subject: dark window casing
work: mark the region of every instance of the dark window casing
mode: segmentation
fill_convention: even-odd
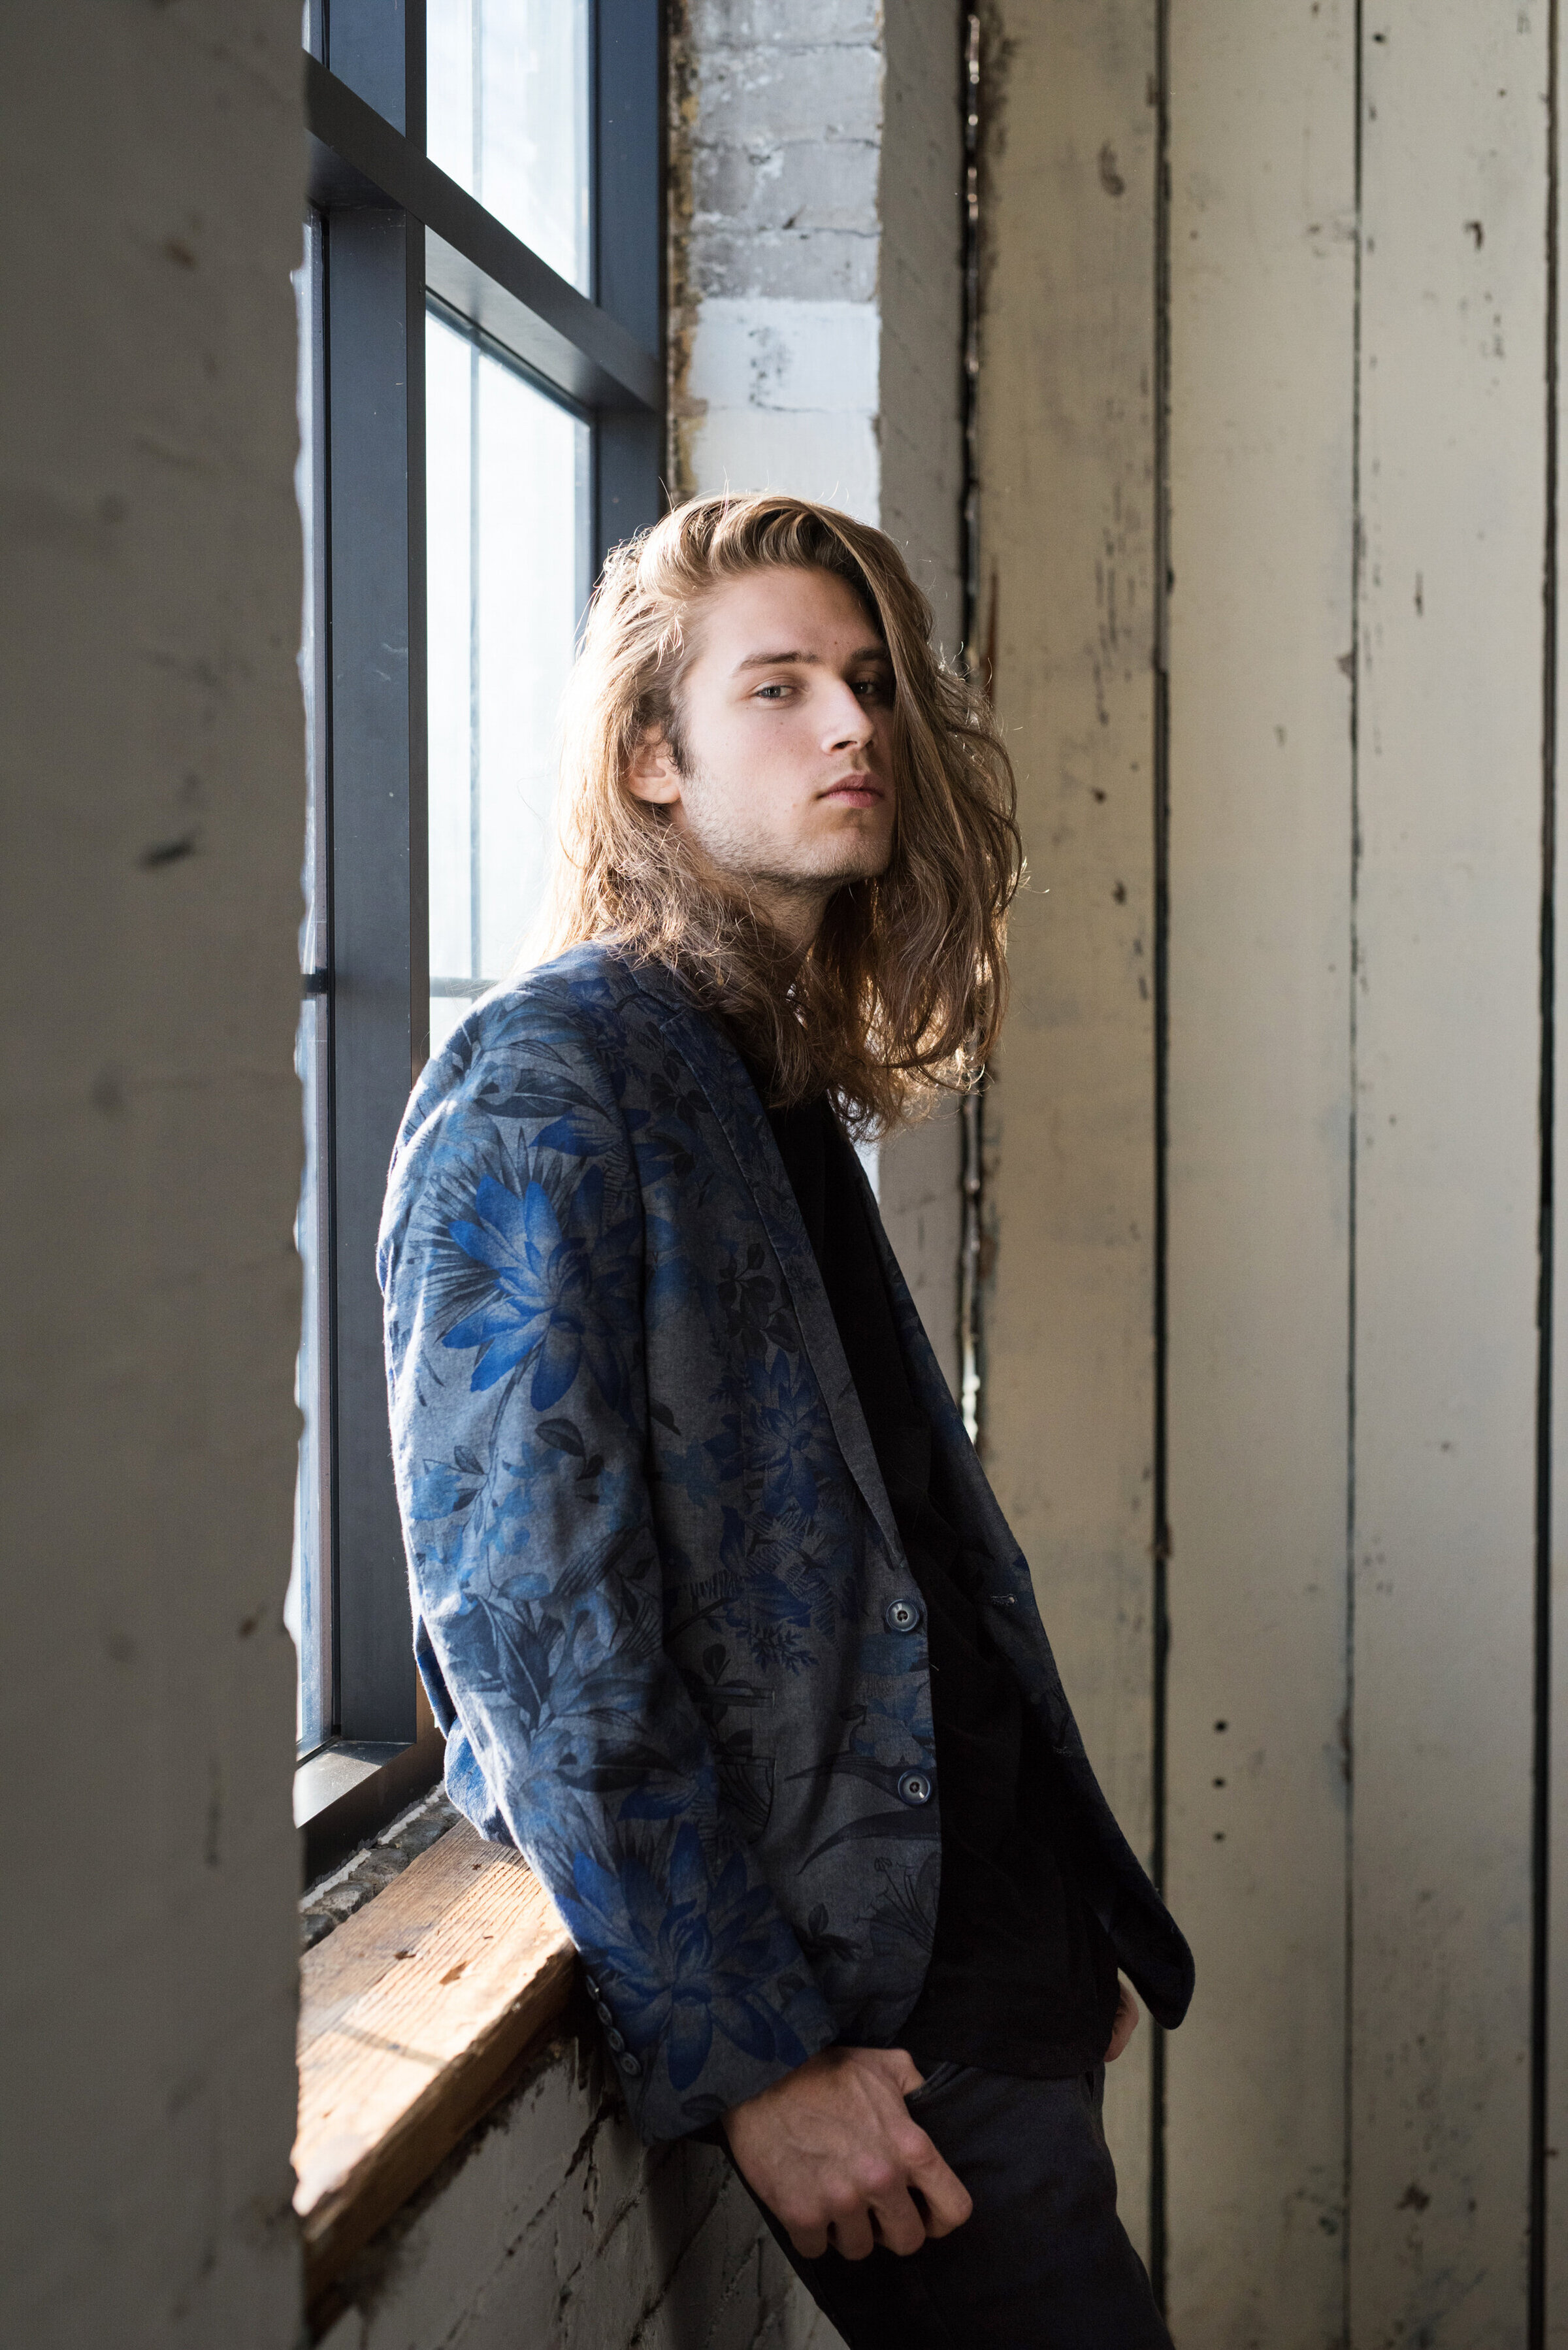
[[[305,1765],[307,1865],[315,1874],[438,1774],[441,1748],[418,1698],[406,1566],[390,1457],[375,1246],[387,1168],[408,1096],[428,1051],[424,352],[428,295],[591,424],[593,561],[663,511],[663,24],[659,0],[596,0],[590,27],[590,185],[594,301],[568,285],[426,157],[423,0],[317,0],[305,67],[311,199],[319,254],[317,406],[317,761],[327,853],[326,973],[306,983],[329,1003],[328,1148],[323,1157],[331,1261],[323,1282],[330,1503],[331,1733],[325,1752]]]

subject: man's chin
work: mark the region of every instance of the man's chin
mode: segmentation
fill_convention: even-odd
[[[765,868],[732,868],[732,878],[752,886],[789,897],[815,897],[821,900],[835,894],[840,889],[886,872],[890,858],[885,853],[854,858],[843,858],[789,867],[771,866]]]
[[[851,840],[835,844],[832,851],[825,856],[815,876],[817,882],[836,889],[851,883],[878,877],[887,871],[891,858],[891,842],[885,840]]]

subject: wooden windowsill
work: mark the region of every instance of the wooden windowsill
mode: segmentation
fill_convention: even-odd
[[[466,1824],[451,1830],[302,1960],[296,2207],[304,2230],[307,2300],[312,2305],[490,2107],[528,2051],[566,2006],[573,1980],[574,1949],[552,1902],[524,1858],[512,1848],[484,1843]]]

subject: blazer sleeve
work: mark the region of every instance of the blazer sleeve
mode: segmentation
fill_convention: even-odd
[[[795,1938],[722,1797],[704,1728],[662,1646],[662,1581],[647,1476],[649,1439],[642,1306],[649,1270],[640,1186],[613,1073],[567,1004],[528,993],[489,1009],[480,1047],[464,1032],[421,1081],[394,1157],[381,1243],[393,1455],[415,1607],[494,1813],[550,1890],[578,1948],[635,2123],[649,2140],[670,2139],[709,2123],[834,2040],[836,2028]]]

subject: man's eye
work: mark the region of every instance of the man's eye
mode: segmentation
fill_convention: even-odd
[[[888,698],[889,691],[888,681],[877,676],[861,680],[856,689],[862,697],[870,700],[878,700]]]
[[[774,697],[783,697],[789,690],[787,686],[777,683],[763,686],[758,690],[755,698],[761,699]]]

